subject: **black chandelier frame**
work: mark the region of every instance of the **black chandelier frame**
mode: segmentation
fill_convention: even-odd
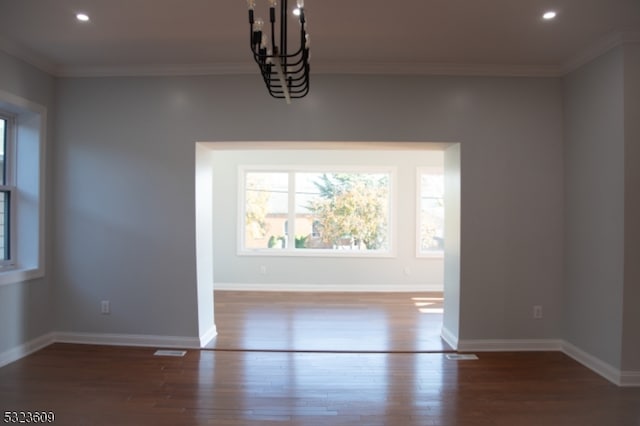
[[[284,99],[290,104],[291,99],[301,98],[307,95],[309,91],[309,76],[310,72],[309,57],[309,37],[306,31],[306,22],[302,2],[298,2],[298,16],[300,27],[300,45],[294,53],[288,53],[288,12],[287,0],[280,0],[279,38],[276,37],[276,4],[275,0],[270,0],[269,15],[269,22],[261,24],[261,20],[254,19],[253,1],[249,0],[250,45],[254,60],[258,66],[262,77],[270,95],[275,98]],[[263,32],[262,25],[268,24],[270,28],[270,40]],[[279,40],[279,45],[275,42]]]

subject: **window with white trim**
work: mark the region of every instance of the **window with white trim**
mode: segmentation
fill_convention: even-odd
[[[14,182],[14,177],[12,173],[12,160],[14,129],[15,120],[13,116],[0,111],[0,271],[9,268],[13,266],[12,255],[12,250],[13,220],[12,200],[15,187]]]
[[[417,256],[438,256],[443,255],[444,247],[444,222],[445,218],[444,203],[444,173],[443,169],[436,167],[426,167],[418,169],[418,209],[417,213],[418,227]]]
[[[241,222],[239,226],[240,254],[359,256],[374,255],[388,256],[392,254],[392,186],[395,171],[391,168],[326,167],[320,168],[241,166],[239,176]]]
[[[46,108],[24,98],[0,90],[0,158],[0,285],[26,281],[44,276],[45,252],[44,245],[44,172],[46,116]]]

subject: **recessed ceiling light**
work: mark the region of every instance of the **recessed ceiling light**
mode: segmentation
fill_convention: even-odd
[[[87,22],[90,20],[89,16],[85,13],[77,13],[76,15],[76,19],[79,21],[83,22]]]
[[[542,15],[543,19],[547,20],[551,20],[555,18],[557,14],[555,11],[547,11]]]

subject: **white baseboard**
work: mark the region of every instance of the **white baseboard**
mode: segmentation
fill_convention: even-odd
[[[199,338],[178,336],[141,335],[125,334],[87,333],[63,332],[52,332],[1,353],[0,354],[0,368],[27,356],[54,343],[95,344],[95,345],[126,346],[157,347],[165,348],[198,349],[210,342],[217,334],[215,323],[204,335]]]
[[[640,371],[622,371],[616,368],[570,343],[561,339],[508,339],[504,340],[478,339],[459,339],[457,343],[457,352],[499,352],[504,351],[508,352],[527,351],[561,351],[578,362],[616,385],[626,387],[640,387]],[[443,328],[441,337],[454,348],[455,337]]]
[[[611,382],[622,387],[640,387],[640,371],[622,371],[616,368],[570,343],[559,339],[474,339],[460,340],[449,330],[443,327],[441,333],[442,338],[453,348],[460,352],[541,351],[560,351]],[[199,338],[193,337],[119,334],[56,332],[50,333],[36,338],[0,354],[0,368],[7,365],[56,342],[65,343],[90,344],[122,346],[133,346],[196,349],[203,347],[217,335],[215,323],[208,331]]]
[[[0,367],[2,367],[29,355],[55,342],[55,337],[54,333],[48,333],[4,352],[0,353]]]
[[[444,326],[443,326],[441,330],[441,337],[452,349],[457,350],[458,350],[459,341],[457,336]]]
[[[213,324],[204,334],[200,336],[200,347],[202,348],[204,347],[214,339],[217,335],[217,328],[215,324]]]
[[[216,282],[214,285],[214,290],[231,291],[280,291],[303,292],[443,292],[443,286],[438,284],[426,284],[422,285],[412,284],[383,284],[377,285],[365,284],[311,284],[289,283],[274,283],[270,284],[264,283],[228,283]]]
[[[467,339],[465,340],[459,339],[457,350],[461,352],[484,352],[521,351],[562,351],[562,341],[558,339]]]
[[[56,332],[54,341],[64,343],[91,344],[101,345],[124,346],[163,347],[164,348],[186,348],[193,349],[200,348],[200,339],[195,337],[175,336],[146,335],[124,334],[90,333],[61,332]]]
[[[564,341],[562,351],[567,355],[583,365],[616,385],[626,387],[640,387],[640,371],[623,371],[584,351],[571,343]]]
[[[618,385],[624,387],[640,387],[640,371],[621,371],[620,378]]]

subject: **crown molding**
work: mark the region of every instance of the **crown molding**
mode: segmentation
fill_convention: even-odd
[[[0,50],[37,68],[51,75],[55,76],[57,75],[58,67],[52,62],[40,55],[32,51],[26,47],[7,38],[1,35],[0,36]]]
[[[556,66],[513,65],[446,63],[391,62],[368,62],[364,63],[337,63],[314,65],[313,72],[323,74],[358,74],[381,75],[429,75],[452,76],[476,76],[499,77],[556,77],[560,75],[560,68]]]
[[[621,45],[631,43],[640,43],[640,30],[630,30],[626,31],[620,31],[609,34],[587,48],[579,52],[571,57],[561,65],[561,75],[565,75],[576,70],[582,66],[611,50]]]
[[[332,63],[312,64],[312,69],[315,74],[347,74],[370,75],[433,75],[466,76],[514,77],[557,77],[561,75],[560,67],[553,66],[537,66],[470,64],[403,63],[380,62],[364,62],[360,63]],[[56,77],[125,77],[148,76],[183,76],[206,75],[239,75],[254,74],[257,70],[253,63],[220,63],[216,64],[176,64],[137,66],[107,67],[69,67],[57,69]]]
[[[252,74],[256,71],[255,66],[251,63],[217,63],[215,64],[165,64],[149,65],[119,66],[111,67],[107,66],[81,67],[62,67],[58,69],[56,76],[61,77],[115,77],[170,76],[224,75],[233,75]]]
[[[473,76],[494,77],[561,77],[575,70],[608,51],[625,43],[640,43],[640,30],[633,29],[609,34],[587,48],[571,57],[560,65],[514,65],[446,63],[391,62],[327,63],[312,63],[312,69],[315,74],[394,75]],[[241,75],[254,74],[257,68],[252,62],[234,63],[188,64],[166,64],[123,66],[59,66],[44,57],[9,39],[0,35],[0,50],[26,62],[51,75],[58,77],[133,77],[166,76],[229,75]]]

